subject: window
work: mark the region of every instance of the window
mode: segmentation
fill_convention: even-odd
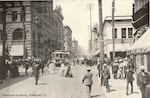
[[[128,38],[132,38],[133,36],[132,37],[133,31],[133,29],[132,28],[128,28]]]
[[[21,21],[25,21],[26,15],[26,8],[23,6],[21,9],[20,19]]]
[[[121,30],[122,38],[126,38],[126,28],[122,28]]]
[[[19,29],[14,30],[13,35],[13,40],[22,40],[23,38],[23,33],[21,28],[17,28]]]
[[[12,14],[12,20],[13,22],[17,20],[17,11],[13,11]]]
[[[115,28],[114,32],[115,34],[114,33],[114,38],[117,38],[117,28]]]

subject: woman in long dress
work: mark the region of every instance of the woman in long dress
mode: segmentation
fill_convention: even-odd
[[[54,74],[55,74],[55,67],[56,67],[54,62],[51,62],[49,65],[49,73]]]

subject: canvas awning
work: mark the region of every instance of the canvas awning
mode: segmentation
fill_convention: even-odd
[[[145,53],[150,52],[150,43],[149,45],[150,39],[150,29],[146,29],[148,30],[141,36],[141,38],[136,41],[133,45],[134,46],[131,46],[127,53],[128,54],[134,54]]]
[[[24,54],[24,52],[23,45],[13,45],[11,46],[10,55],[13,56],[23,56]]]

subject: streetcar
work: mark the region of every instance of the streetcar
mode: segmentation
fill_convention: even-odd
[[[55,63],[56,67],[60,67],[62,62],[66,62],[69,61],[70,57],[70,52],[61,50],[54,50],[56,51],[52,52],[52,61]]]

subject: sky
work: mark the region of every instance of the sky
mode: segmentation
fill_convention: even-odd
[[[79,44],[84,51],[86,53],[88,50],[88,45],[90,37],[90,11],[88,5],[90,4],[92,5],[91,14],[92,28],[94,24],[98,24],[98,0],[54,0],[54,9],[56,5],[60,5],[62,7],[62,11],[64,18],[63,23],[64,25],[68,25],[72,30],[73,39],[76,39],[79,43]],[[132,15],[132,5],[134,0],[115,0],[115,16],[122,15]],[[107,16],[111,16],[111,9],[112,3],[111,5],[112,0],[102,0],[102,7],[103,19]]]

